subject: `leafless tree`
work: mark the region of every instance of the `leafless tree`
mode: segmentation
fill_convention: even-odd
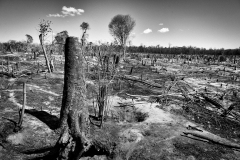
[[[38,30],[40,34],[39,37],[40,43],[42,47],[44,55],[46,61],[46,65],[48,69],[48,72],[51,73],[50,63],[49,62],[48,58],[44,45],[45,39],[46,41],[46,35],[47,37],[48,33],[52,31],[51,27],[50,29],[51,21],[45,20],[44,19],[40,21]]]

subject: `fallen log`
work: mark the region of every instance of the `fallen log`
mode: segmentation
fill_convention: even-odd
[[[205,131],[201,132],[197,131],[184,131],[186,132],[182,132],[186,135],[190,135],[195,136],[195,137],[204,139],[214,143],[220,144],[227,147],[238,149],[240,149],[240,145],[232,142],[226,139],[213,134]]]
[[[228,108],[224,110],[224,111],[221,115],[221,116],[226,117],[233,109],[237,107],[238,109],[240,106],[240,102],[236,102],[236,103],[231,104]]]
[[[8,77],[16,78],[16,75],[12,73],[4,72],[0,72],[0,75],[4,75]]]
[[[159,88],[163,88],[164,87],[156,83],[145,81],[142,80],[135,77],[129,76],[121,76],[118,78],[125,80],[132,81],[140,83],[147,85],[151,87]]]
[[[211,98],[206,96],[207,95],[202,94],[202,96],[205,100],[213,105],[219,109],[225,109],[224,106],[223,106],[215,100]]]

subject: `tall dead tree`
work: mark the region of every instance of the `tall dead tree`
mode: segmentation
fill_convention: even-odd
[[[86,43],[86,39],[87,37],[86,33],[89,28],[89,24],[87,22],[83,22],[80,26],[80,27],[83,31],[83,32],[82,36],[81,41],[83,47]]]
[[[48,21],[42,20],[39,25],[39,29],[38,30],[40,34],[39,35],[40,44],[41,44],[45,59],[47,68],[49,73],[51,73],[52,72],[50,66],[49,60],[46,52],[45,45],[44,46],[45,39],[48,33],[52,31],[52,29],[50,27],[51,21]]]
[[[85,105],[86,101],[86,89],[84,69],[85,69],[85,62],[80,48],[80,44],[78,43],[78,39],[74,37],[69,37],[66,39],[65,50],[65,68],[64,87],[63,94],[61,111],[60,116],[60,121],[61,135],[57,143],[55,148],[57,149],[58,155],[57,159],[65,159],[78,160],[81,156],[90,146],[90,141],[88,138],[88,130],[87,130],[89,123],[88,119],[89,115],[88,110]]]

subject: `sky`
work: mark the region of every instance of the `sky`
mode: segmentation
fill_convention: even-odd
[[[234,49],[240,47],[240,0],[0,0],[0,42],[5,42],[9,40],[18,40],[16,41],[26,40],[26,34],[32,35],[35,43],[39,43],[37,27],[41,19],[53,21],[51,27],[53,32],[48,38],[49,43],[52,39],[52,35],[62,31],[67,30],[70,36],[80,37],[82,33],[79,25],[83,22],[89,23],[91,29],[86,32],[89,34],[88,41],[93,42],[101,41],[102,42],[112,42],[114,38],[110,35],[108,25],[113,17],[118,14],[126,15],[128,14],[136,21],[136,25],[133,30],[130,39],[133,45],[137,45],[154,46],[159,45],[163,47],[174,46],[182,47],[183,46],[190,46],[204,48],[217,48]]]

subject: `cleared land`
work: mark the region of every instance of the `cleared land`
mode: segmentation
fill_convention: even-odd
[[[202,60],[194,60],[188,61],[184,58],[156,58],[154,62],[152,58],[129,58],[120,64],[119,71],[107,100],[106,114],[102,130],[92,124],[90,129],[95,138],[106,142],[106,150],[114,150],[115,157],[122,159],[181,159],[185,160],[204,159],[212,160],[221,159],[238,160],[240,156],[240,114],[239,110],[240,104],[240,69],[238,65],[232,65],[229,61],[206,63]],[[32,159],[43,152],[36,153],[34,149],[45,147],[46,150],[55,144],[59,135],[54,131],[59,117],[62,99],[64,58],[56,57],[55,66],[57,70],[50,74],[41,71],[45,70],[43,56],[35,60],[29,59],[23,54],[1,56],[0,77],[1,98],[0,105],[0,143],[0,159],[8,160],[19,159]],[[27,94],[26,113],[23,120],[23,130],[17,133],[13,133],[14,122],[18,122],[19,116],[18,112],[23,103],[22,82],[27,82]],[[96,98],[92,95],[92,90],[97,84],[97,80],[90,76],[87,80],[88,88],[88,107],[91,114],[95,114]],[[106,159],[108,151],[94,149],[92,153],[80,159]],[[22,64],[16,73],[12,77],[9,70],[18,61]],[[90,69],[95,62],[94,58],[88,57]],[[7,68],[7,59],[10,63]]]

